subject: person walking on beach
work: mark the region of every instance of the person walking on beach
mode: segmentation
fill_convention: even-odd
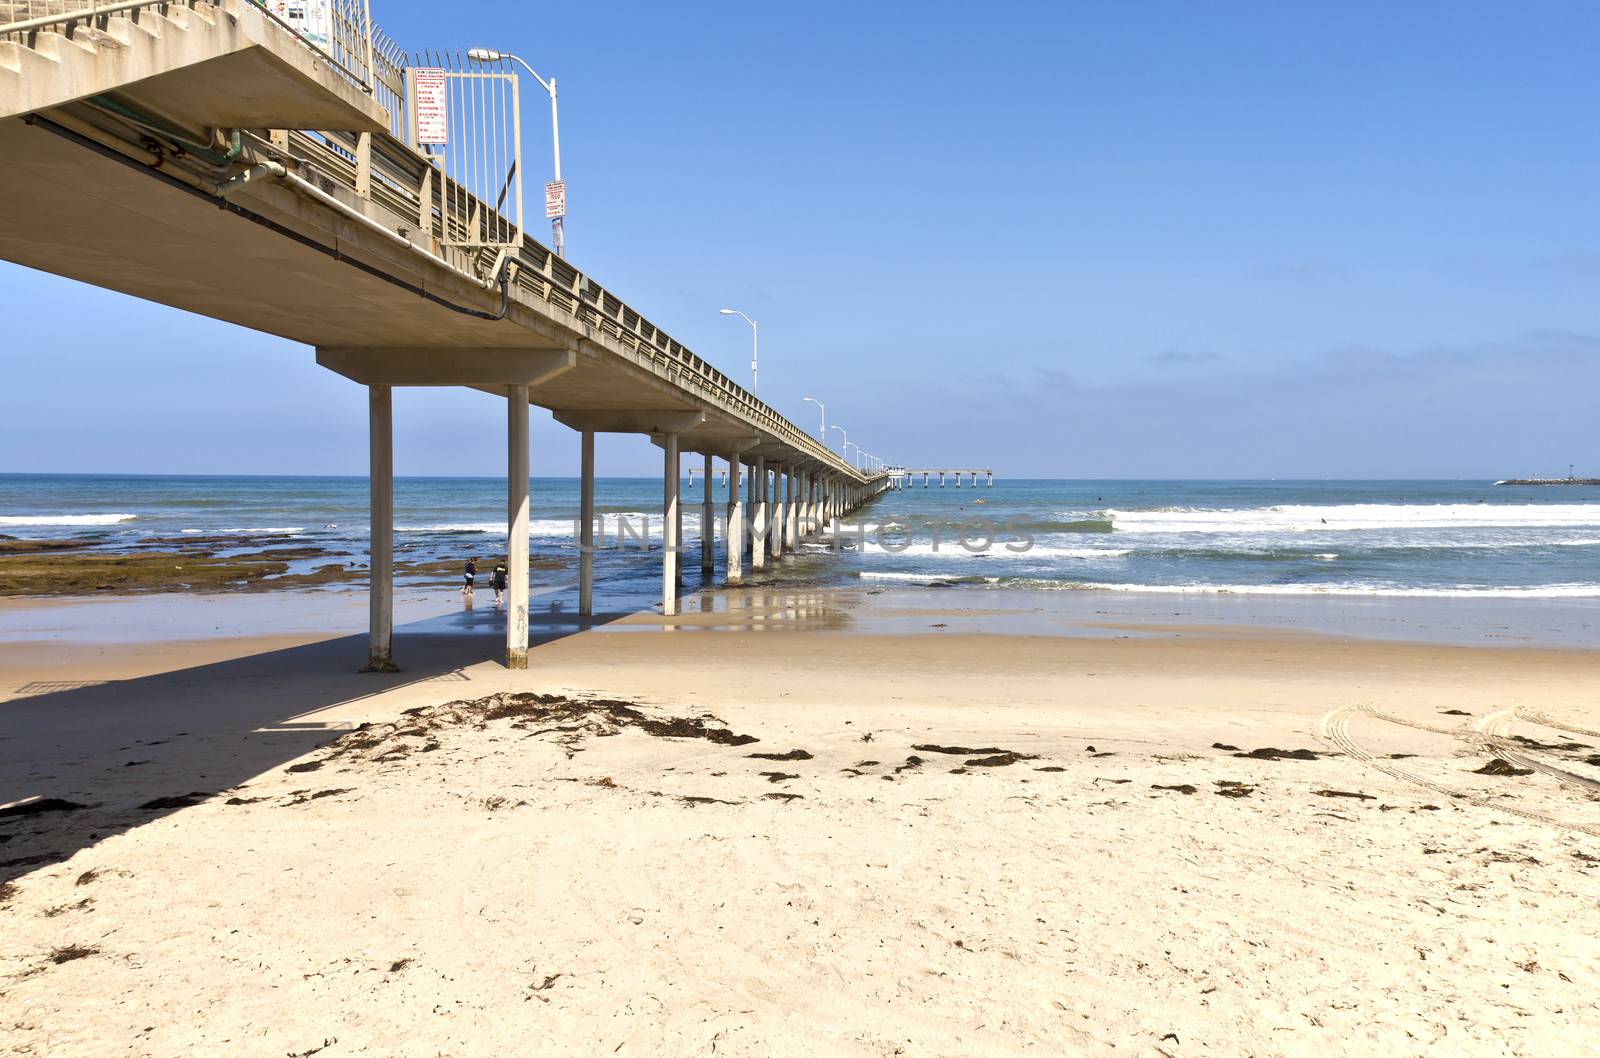
[[[473,595],[475,584],[475,577],[477,570],[475,557],[469,557],[464,567],[464,582],[460,592],[465,599],[470,599]]]
[[[496,564],[492,574],[492,584],[495,595],[495,602],[497,606],[503,605],[505,592],[507,584],[507,570],[504,561]]]

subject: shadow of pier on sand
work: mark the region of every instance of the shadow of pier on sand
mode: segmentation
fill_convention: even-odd
[[[482,607],[397,627],[393,645],[404,670],[390,675],[356,672],[367,651],[366,635],[343,636],[134,678],[100,682],[73,680],[70,675],[4,688],[22,695],[0,703],[0,805],[23,805],[0,814],[0,884],[72,856],[77,851],[229,790],[305,754],[392,707],[372,700],[399,690],[437,683],[439,702],[472,693],[471,668],[500,674],[497,689],[509,674],[497,667],[505,615]],[[628,616],[619,611],[586,618],[555,609],[530,615],[531,648]],[[56,805],[40,812],[27,809],[42,803]],[[528,674],[529,687],[536,685],[537,667]]]

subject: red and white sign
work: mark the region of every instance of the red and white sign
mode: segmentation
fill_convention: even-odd
[[[433,68],[414,68],[409,71],[412,79],[416,136],[417,144],[447,144],[447,124],[448,104],[447,71]]]
[[[545,216],[551,219],[564,217],[566,210],[566,197],[564,181],[549,181],[545,186]]]

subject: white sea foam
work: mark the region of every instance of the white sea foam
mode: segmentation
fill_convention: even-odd
[[[1431,588],[1357,584],[1326,584],[1258,585],[1212,584],[1157,585],[1130,583],[1098,583],[1033,581],[1021,586],[1029,587],[1159,594],[1205,594],[1316,596],[1356,596],[1444,598],[1565,599],[1600,598],[1600,583],[1559,584],[1536,587],[1504,587],[1464,586]]]
[[[102,514],[67,515],[34,515],[0,516],[0,526],[79,526],[110,525],[134,520],[139,516],[132,513],[108,513]]]
[[[446,523],[419,525],[395,526],[395,532],[440,533],[497,533],[505,536],[507,529],[506,522],[484,522],[482,523]]]
[[[1600,526],[1600,504],[1448,504],[1426,505],[1380,504],[1352,504],[1344,505],[1295,505],[1234,509],[1170,509],[1147,511],[1106,510],[1115,532],[1183,534],[1224,533],[1303,532],[1399,529],[1580,527]]]
[[[596,535],[615,542],[619,533],[619,521],[626,526],[625,536],[631,541],[636,535],[659,539],[662,526],[662,515],[635,512],[597,515]],[[507,526],[505,521],[436,523],[396,526],[396,532],[413,533],[507,535]],[[577,518],[562,519],[535,519],[530,521],[529,532],[534,537],[576,539]],[[698,515],[685,512],[683,522],[686,535],[698,532],[699,520]]]
[[[971,540],[972,548],[964,547],[958,540],[944,539],[935,550],[931,541],[913,541],[908,547],[899,547],[894,534],[886,534],[888,546],[877,543],[868,535],[867,554],[902,555],[919,558],[959,559],[963,558],[1062,559],[1095,560],[1122,558],[1134,553],[1132,548],[1109,548],[1065,547],[1035,544],[1018,550],[1024,542],[1015,540],[986,540],[979,535]],[[854,533],[843,536],[845,541],[855,541]]]
[[[953,582],[1002,588],[1077,591],[1096,591],[1168,595],[1332,596],[1486,599],[1579,599],[1600,598],[1600,583],[1575,583],[1529,587],[1454,586],[1450,587],[1410,587],[1353,583],[1333,584],[1197,584],[1102,583],[993,577],[964,577],[925,572],[861,571],[858,575],[861,579],[901,582],[932,586],[949,586]]]

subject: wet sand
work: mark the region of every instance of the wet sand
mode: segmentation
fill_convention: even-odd
[[[9,1048],[51,1054],[1235,1054],[1384,1053],[1474,1055],[1581,1053],[1600,1022],[1600,948],[1590,928],[1600,867],[1600,655],[1590,651],[1354,640],[1286,628],[1117,619],[1093,629],[932,605],[937,599],[765,593],[676,620],[616,613],[584,631],[566,613],[543,614],[528,674],[494,665],[494,622],[441,603],[396,643],[404,674],[356,676],[363,642],[302,627],[254,639],[79,642],[65,612],[43,606],[65,638],[0,643],[3,801],[51,797],[64,806],[0,820],[0,1018]]]

